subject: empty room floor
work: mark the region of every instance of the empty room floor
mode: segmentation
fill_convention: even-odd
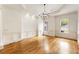
[[[48,54],[46,53],[52,54],[56,54],[69,53],[67,54],[71,53],[69,54],[74,54],[78,53],[77,41],[75,40],[61,38],[46,36],[38,36],[40,37],[35,37],[27,39],[25,39],[21,41],[9,44],[9,45],[4,46],[4,49],[0,50],[0,53],[3,54]]]

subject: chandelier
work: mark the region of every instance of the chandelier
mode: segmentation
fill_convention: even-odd
[[[44,7],[43,14],[44,16],[46,11],[45,8],[46,4],[44,4]]]

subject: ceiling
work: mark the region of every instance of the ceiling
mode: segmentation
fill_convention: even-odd
[[[44,5],[42,4],[6,4],[1,6],[6,9],[6,8],[10,9],[14,9],[19,11],[20,10],[25,11],[27,13],[37,15],[42,14],[44,10]],[[65,4],[67,5],[61,4],[46,4],[45,8],[46,14],[53,15],[57,15],[68,12],[74,11],[78,9],[79,7],[79,5],[77,4]]]
[[[25,9],[30,13],[38,15],[36,14],[42,14],[44,10],[44,5],[42,4],[31,4],[27,5],[22,5],[24,8]],[[53,12],[59,9],[62,5],[60,4],[61,5],[57,4],[46,4],[45,9],[46,13],[48,13]]]

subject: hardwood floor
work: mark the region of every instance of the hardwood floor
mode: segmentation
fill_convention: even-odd
[[[31,39],[25,39],[21,41],[14,43],[4,46],[4,49],[0,50],[0,53],[3,54],[48,54],[46,53],[53,54],[62,54],[66,53],[71,54],[77,54],[78,52],[77,42],[74,40],[60,38],[45,36],[41,36],[39,37],[34,37]]]

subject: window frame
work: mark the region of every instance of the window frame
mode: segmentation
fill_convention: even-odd
[[[70,18],[68,17],[64,17],[60,18],[60,32],[63,33],[69,33],[70,31]],[[68,24],[69,22],[68,27],[68,32],[61,32],[61,21],[64,19],[68,19]]]

